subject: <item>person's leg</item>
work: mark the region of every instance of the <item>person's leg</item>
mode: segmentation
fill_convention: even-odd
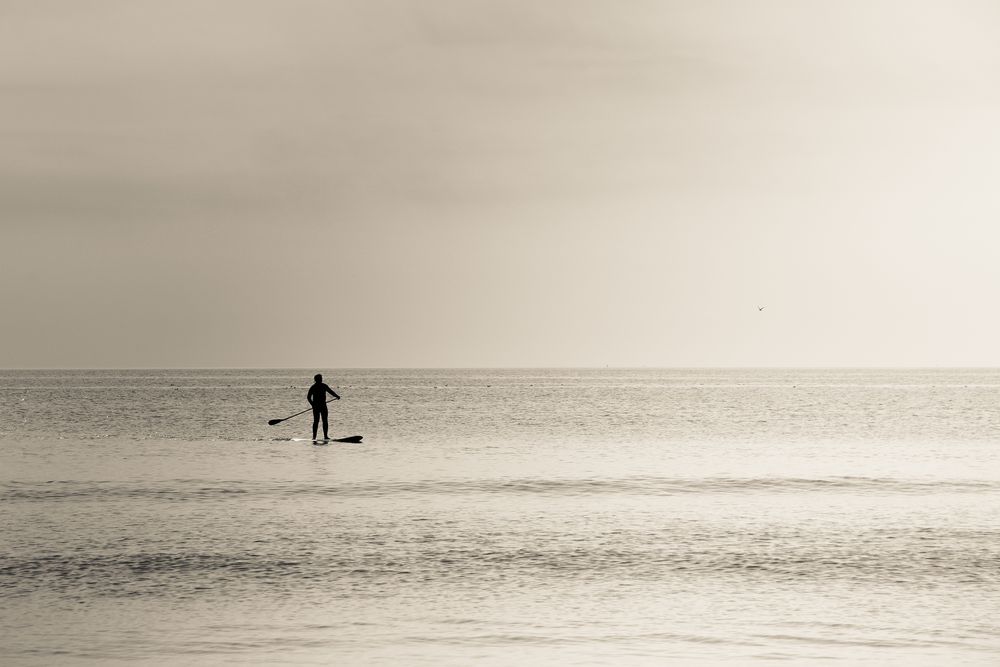
[[[323,425],[324,439],[329,439],[328,434],[328,410],[323,408],[322,413],[322,421]]]
[[[312,432],[313,440],[317,439],[317,431],[320,418],[320,410],[314,409],[313,412],[313,419]],[[324,414],[324,424],[325,426],[326,418]]]

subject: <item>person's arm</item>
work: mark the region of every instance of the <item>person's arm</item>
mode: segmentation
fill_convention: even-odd
[[[326,391],[333,396],[335,400],[339,400],[340,396],[335,392],[328,386],[327,385],[326,390]]]
[[[307,394],[307,400],[311,406],[315,403],[313,403],[314,399],[313,396],[314,392],[314,388],[312,387],[311,386]]]

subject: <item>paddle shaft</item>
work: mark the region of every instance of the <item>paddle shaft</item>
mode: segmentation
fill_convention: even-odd
[[[310,408],[282,419],[269,420],[268,424],[272,426],[284,421],[305,413],[310,411],[314,408]],[[340,400],[338,399],[331,399],[326,401],[327,404],[335,400]]]

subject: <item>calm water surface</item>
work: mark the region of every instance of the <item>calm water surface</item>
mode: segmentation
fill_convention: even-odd
[[[289,440],[310,435],[308,414],[269,428],[266,420],[299,412],[313,371],[269,370],[190,371],[0,371],[0,663],[7,665],[104,664],[127,660],[155,664],[509,665],[518,663],[607,665],[742,664],[999,665],[1000,646],[1000,370],[350,370],[325,373],[344,400],[331,404],[332,436],[364,434],[364,444],[319,446]]]

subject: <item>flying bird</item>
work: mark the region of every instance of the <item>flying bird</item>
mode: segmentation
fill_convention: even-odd
[[[758,311],[763,311],[765,307],[765,306],[758,306]]]

